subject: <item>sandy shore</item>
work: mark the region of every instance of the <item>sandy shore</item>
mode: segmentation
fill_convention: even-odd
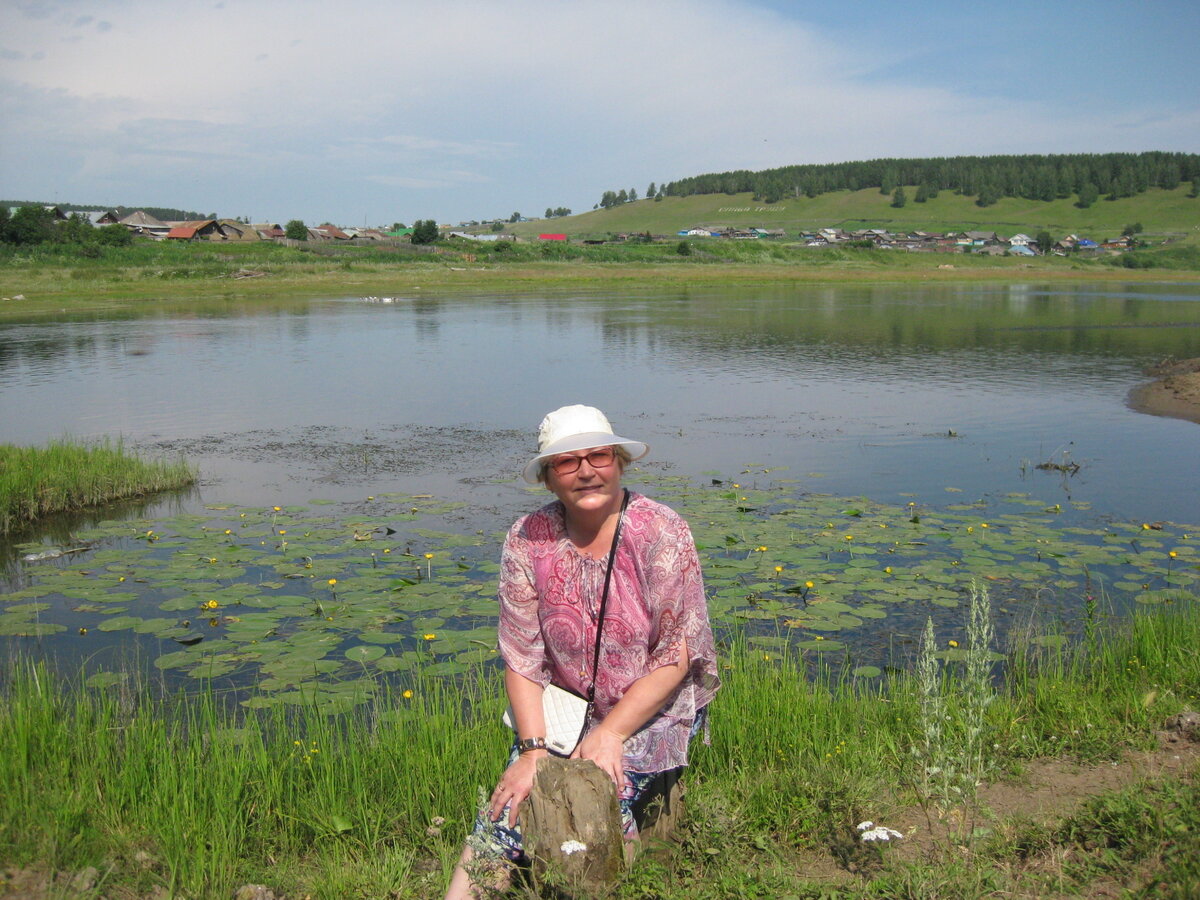
[[[1200,423],[1200,357],[1181,361],[1169,360],[1149,369],[1146,374],[1157,377],[1153,382],[1133,388],[1128,397],[1127,403],[1133,410],[1154,415],[1178,418]]]

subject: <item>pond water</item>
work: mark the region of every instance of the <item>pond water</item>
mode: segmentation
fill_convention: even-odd
[[[1134,412],[1124,402],[1148,363],[1200,355],[1200,285],[772,286],[428,297],[417,285],[397,287],[394,303],[367,302],[353,295],[310,301],[139,304],[127,310],[0,324],[0,440],[28,445],[57,437],[122,436],[128,446],[152,454],[185,454],[203,473],[198,490],[136,511],[148,523],[179,514],[214,515],[212,507],[236,505],[279,539],[263,510],[308,508],[345,516],[389,516],[366,499],[386,496],[402,511],[413,494],[464,504],[456,509],[429,509],[442,533],[485,534],[481,556],[495,552],[494,533],[545,497],[515,479],[542,414],[564,403],[583,402],[605,409],[618,432],[649,442],[652,454],[628,482],[652,494],[665,476],[681,476],[698,488],[718,479],[799,498],[812,493],[936,511],[1021,495],[1040,509],[1056,505],[1061,526],[1099,528],[1113,523],[1200,522],[1200,425]],[[21,564],[9,547],[5,602],[26,606],[51,566]],[[127,538],[107,535],[91,550],[53,566],[55,572],[128,547]],[[60,621],[74,634],[79,615],[63,615],[52,590],[37,602],[39,621]],[[1035,468],[1046,462],[1080,465],[1073,476]],[[43,540],[68,543],[61,529]],[[9,646],[32,640],[18,631]]]

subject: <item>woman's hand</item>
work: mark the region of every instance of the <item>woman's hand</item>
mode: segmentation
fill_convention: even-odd
[[[592,761],[610,777],[619,790],[624,784],[623,750],[624,736],[601,724],[588,733],[572,753],[571,758],[587,759]]]
[[[523,753],[506,769],[491,797],[490,816],[493,821],[498,821],[505,806],[509,806],[509,825],[517,823],[521,803],[528,797],[532,789],[536,772],[537,760],[549,754],[545,750],[531,750]]]

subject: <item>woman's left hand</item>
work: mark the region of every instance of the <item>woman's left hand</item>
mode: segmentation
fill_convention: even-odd
[[[588,733],[572,753],[571,758],[589,759],[609,775],[619,790],[624,784],[623,749],[624,737],[601,724]]]

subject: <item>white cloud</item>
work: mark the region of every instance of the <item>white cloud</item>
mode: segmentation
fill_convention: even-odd
[[[440,204],[404,213],[459,217],[552,205],[590,206],[603,190],[726,169],[896,156],[1189,148],[1197,145],[1197,111],[1145,104],[1136,109],[1108,108],[1097,94],[1085,105],[1048,91],[982,97],[956,90],[952,68],[942,85],[891,75],[902,56],[803,24],[800,11],[787,16],[736,0],[565,3],[560,0],[460,0],[452,4],[363,0],[347,6],[309,0],[244,0],[202,7],[145,0],[0,4],[0,107],[6,124],[0,142],[1,192],[40,195],[73,178],[81,194],[92,176],[122,191],[190,174],[182,187],[200,196],[192,205],[240,207],[242,196],[261,196],[268,181],[279,193],[272,215],[336,218],[343,210],[306,204],[344,202],[358,216],[366,205]],[[183,205],[184,199],[160,197],[163,205]]]

